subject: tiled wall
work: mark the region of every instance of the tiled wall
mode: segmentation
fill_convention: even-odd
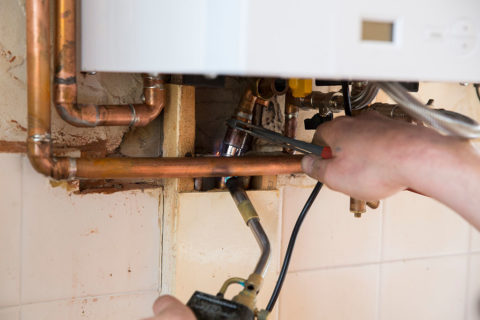
[[[33,170],[25,156],[16,154],[0,154],[0,320],[59,319],[137,319],[151,315],[151,305],[158,295],[160,248],[159,207],[160,191],[133,191],[110,194],[75,195],[61,187],[52,188],[48,179]]]
[[[379,209],[371,210],[360,219],[356,219],[348,211],[348,197],[325,188],[321,191],[306,220],[297,242],[289,274],[280,299],[280,319],[460,319],[479,320],[480,316],[477,310],[480,299],[480,267],[479,232],[473,229],[455,213],[433,200],[407,192],[403,192],[385,201]],[[299,212],[312,188],[298,187],[286,187],[284,191],[283,212],[282,247],[285,250],[292,227]]]

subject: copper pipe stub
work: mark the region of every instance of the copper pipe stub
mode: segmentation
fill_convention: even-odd
[[[261,99],[265,100],[269,100],[278,95],[281,95],[286,93],[288,89],[288,84],[287,80],[278,78],[279,79],[271,78],[260,78],[255,81],[254,91],[255,95]]]

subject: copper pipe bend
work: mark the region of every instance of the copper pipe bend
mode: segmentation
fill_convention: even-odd
[[[165,105],[165,98],[164,81],[160,76],[144,75],[144,88],[143,93],[145,101],[143,104],[111,105],[78,104],[77,99],[76,64],[76,13],[75,0],[57,0],[55,15],[56,19],[55,54],[55,75],[54,79],[55,91],[55,104],[57,111],[63,120],[74,126],[81,127],[112,126],[145,126],[159,115]]]

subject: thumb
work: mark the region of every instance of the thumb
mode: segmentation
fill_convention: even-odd
[[[322,157],[313,155],[308,155],[303,158],[301,163],[303,171],[308,175],[313,178],[317,179],[318,181],[325,182],[325,175],[327,168],[328,164],[333,160],[329,159],[322,159]]]

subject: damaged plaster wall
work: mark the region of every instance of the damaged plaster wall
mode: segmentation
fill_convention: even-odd
[[[0,2],[0,141],[24,142],[27,137],[26,129],[27,125],[26,62],[25,9],[25,0],[5,0]],[[139,102],[142,92],[142,81],[140,75],[130,74],[104,74],[90,75],[78,73],[77,78],[79,89],[78,99],[80,103],[112,104],[118,104]],[[73,147],[104,142],[107,153],[111,153],[120,145],[123,135],[128,129],[127,127],[116,127],[76,128],[62,121],[52,106],[52,135],[55,145]]]

